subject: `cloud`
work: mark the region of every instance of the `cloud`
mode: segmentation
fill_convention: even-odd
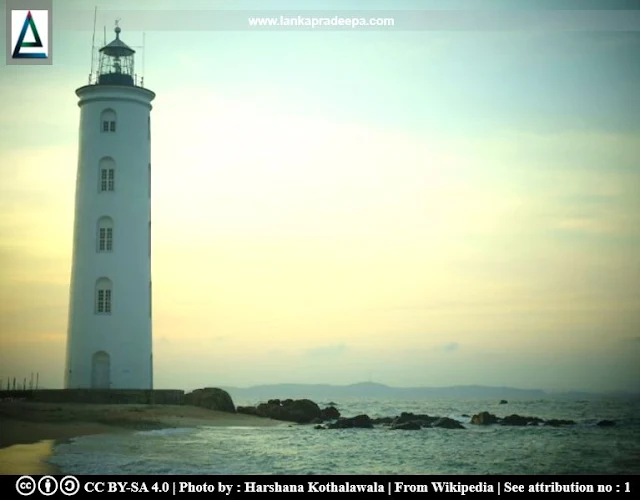
[[[344,354],[347,350],[347,346],[344,344],[339,344],[335,345],[325,346],[313,348],[306,351],[306,355],[309,357],[331,357],[338,356]]]

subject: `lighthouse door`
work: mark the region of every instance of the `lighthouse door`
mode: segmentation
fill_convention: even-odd
[[[94,354],[92,358],[92,388],[97,389],[106,389],[110,388],[110,358],[109,354],[103,351],[99,351]]]

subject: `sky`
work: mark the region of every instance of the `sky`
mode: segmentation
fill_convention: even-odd
[[[640,391],[640,92],[640,31],[575,30],[564,17],[551,29],[529,29],[509,20],[514,8],[616,8],[624,2],[484,2],[506,28],[320,31],[192,29],[185,21],[144,26],[144,65],[141,58],[142,30],[127,31],[127,9],[251,9],[278,14],[304,8],[335,14],[335,9],[380,10],[404,20],[402,10],[480,8],[478,1],[235,1],[101,1],[97,3],[99,41],[107,24],[107,42],[113,38],[113,15],[119,15],[122,40],[138,49],[136,67],[156,96],[152,113],[153,336],[156,389],[254,385],[286,382],[347,384],[369,380],[394,386],[494,385],[553,390]],[[54,65],[29,67],[0,66],[0,384],[39,373],[41,387],[62,388],[65,358],[79,116],[75,89],[85,84],[91,68],[93,2],[54,0]],[[0,0],[1,27],[6,3]],[[91,14],[73,17],[78,8]]]

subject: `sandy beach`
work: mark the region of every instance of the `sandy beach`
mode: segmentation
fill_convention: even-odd
[[[282,422],[247,415],[221,412],[185,405],[115,405],[56,403],[41,403],[18,401],[0,401],[0,474],[55,474],[61,472],[55,467],[45,461],[53,452],[53,448],[57,442],[81,436],[109,433],[118,433],[167,428],[182,428],[206,426],[265,426],[284,425]]]

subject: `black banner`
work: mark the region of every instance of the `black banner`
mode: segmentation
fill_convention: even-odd
[[[576,494],[595,493],[630,497],[639,492],[637,476],[376,476],[248,476],[87,476],[57,475],[53,476],[0,476],[0,486],[4,499],[7,493],[13,498],[30,497],[68,498],[74,496],[90,494],[94,495],[138,494],[172,496],[191,494],[203,494],[217,496],[232,496],[270,493],[280,495],[285,493],[383,495],[390,496],[413,495],[446,496],[457,495],[464,496],[482,494],[515,496],[520,495]]]

